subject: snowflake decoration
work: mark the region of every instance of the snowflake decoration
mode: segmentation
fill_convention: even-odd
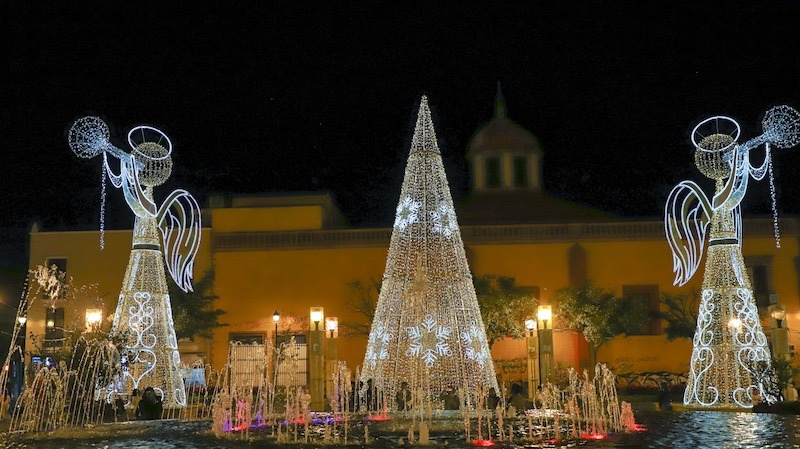
[[[408,226],[418,221],[418,212],[421,207],[421,202],[413,200],[410,195],[407,195],[398,205],[396,212],[396,217],[394,225],[398,230],[403,231]]]
[[[428,368],[432,367],[440,356],[448,356],[452,355],[452,351],[447,340],[450,340],[451,328],[440,325],[435,321],[431,315],[426,315],[425,319],[417,326],[407,328],[408,334],[411,341],[409,348],[406,352],[406,355],[411,356],[420,357],[425,363]]]
[[[489,356],[487,348],[485,333],[480,330],[477,326],[472,326],[470,329],[461,333],[461,338],[463,343],[466,348],[466,356],[470,359],[476,361],[482,369]]]
[[[441,232],[448,240],[457,229],[457,225],[454,208],[442,200],[437,210],[429,212],[433,222],[432,232]]]
[[[383,323],[378,323],[375,332],[371,338],[367,352],[366,357],[370,364],[371,368],[375,368],[378,360],[385,360],[389,358],[389,343],[393,338],[392,334],[388,331]]]

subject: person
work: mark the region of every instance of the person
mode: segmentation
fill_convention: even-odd
[[[127,421],[127,411],[125,407],[125,403],[121,396],[117,396],[114,402],[115,410],[116,414],[115,415],[115,420]]]
[[[397,408],[399,411],[408,410],[412,407],[410,403],[411,399],[411,393],[407,382],[403,381],[400,386],[400,388],[397,392],[395,397],[396,401]]]
[[[163,409],[161,397],[156,394],[155,390],[151,387],[147,387],[138,406],[138,413],[139,419],[149,420],[150,419],[160,419]]]
[[[135,419],[139,419],[140,415],[139,402],[140,404],[141,398],[140,393],[138,389],[134,389],[131,394],[130,406],[133,411]]]
[[[7,390],[3,392],[2,404],[0,404],[0,422],[8,415],[9,417],[11,414],[10,406],[11,406],[11,393]]]
[[[527,398],[523,394],[523,389],[520,384],[514,383],[511,387],[511,391],[512,395],[509,401],[509,406],[513,406],[517,411],[523,411],[527,409]]]
[[[460,400],[452,387],[447,387],[442,394],[443,405],[445,410],[458,410],[460,407]]]
[[[658,394],[658,401],[661,411],[667,411],[671,410],[671,393],[667,382],[662,382]]]
[[[487,400],[487,409],[490,410],[495,410],[497,407],[499,403],[499,398],[494,388],[492,386],[489,390]]]

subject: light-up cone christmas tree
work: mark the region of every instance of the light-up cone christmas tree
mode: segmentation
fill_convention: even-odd
[[[700,264],[708,236],[708,251],[702,285],[702,293],[684,402],[686,406],[708,408],[751,408],[757,396],[772,402],[771,388],[767,385],[770,360],[769,347],[762,327],[741,250],[742,238],[741,201],[745,195],[750,178],[761,180],[769,173],[777,244],[779,239],[770,147],[789,148],[800,142],[800,113],[787,106],[778,106],[768,111],[763,121],[763,134],[742,144],[737,143],[741,128],[732,118],[721,116],[712,117],[700,123],[692,132],[692,139],[696,149],[695,162],[701,172],[716,182],[714,198],[709,199],[696,183],[689,181],[680,182],[671,192],[665,208],[665,232],[673,254],[673,268],[676,273],[675,284],[683,285],[691,279]],[[766,144],[765,158],[759,166],[751,165],[751,150]]]
[[[79,157],[92,158],[99,155],[103,157],[103,196],[107,176],[113,186],[122,189],[127,203],[135,217],[132,247],[118,302],[111,333],[125,339],[124,347],[120,348],[120,369],[123,375],[122,390],[129,393],[134,389],[143,390],[151,386],[162,398],[164,408],[186,406],[186,396],[167,285],[166,270],[170,273],[177,285],[185,291],[190,291],[194,259],[200,244],[201,220],[199,205],[189,193],[180,189],[173,191],[159,207],[153,200],[153,187],[161,185],[169,178],[172,168],[172,146],[168,137],[157,129],[147,126],[139,126],[128,132],[128,142],[132,150],[129,154],[111,144],[107,125],[97,117],[86,117],[77,121],[70,130],[69,139],[70,147]],[[119,174],[115,174],[109,163],[110,156],[117,158],[120,164]],[[112,392],[119,392],[116,382],[108,388]],[[103,242],[101,226],[101,247]]]
[[[381,290],[369,337],[361,379],[370,382],[386,399],[386,405],[391,409],[397,408],[396,393],[404,382],[415,396],[434,403],[446,388],[471,392],[493,388],[499,392],[485,332],[452,201],[426,98],[422,96],[396,215]]]

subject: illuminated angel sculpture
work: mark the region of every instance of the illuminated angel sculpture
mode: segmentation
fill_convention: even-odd
[[[740,204],[746,192],[750,178],[761,180],[769,172],[776,232],[776,241],[779,245],[772,166],[771,147],[790,148],[800,142],[800,113],[787,106],[778,106],[768,111],[763,121],[763,134],[742,144],[737,143],[740,133],[739,123],[728,117],[718,116],[707,119],[696,126],[691,135],[696,149],[695,164],[702,173],[716,182],[716,192],[711,200],[693,181],[683,181],[672,190],[665,206],[665,233],[672,251],[676,285],[684,285],[692,278],[699,266],[708,239],[708,249],[699,310],[684,404],[688,406],[714,408],[750,408],[756,393],[768,400],[772,400],[762,383],[764,371],[769,365],[770,358],[767,341],[761,326],[749,279],[742,255],[742,225]],[[750,151],[765,144],[765,158],[761,164],[752,165]]]
[[[153,199],[153,187],[163,184],[168,179],[172,169],[172,144],[166,135],[157,129],[147,126],[134,127],[128,134],[128,142],[132,150],[129,154],[110,143],[108,127],[97,117],[85,117],[75,122],[69,132],[70,149],[79,157],[90,158],[103,155],[103,194],[104,196],[106,175],[114,187],[122,189],[126,202],[135,215],[132,248],[113,322],[112,334],[125,336],[128,343],[121,353],[124,378],[124,391],[152,387],[162,396],[164,407],[184,406],[186,402],[184,383],[179,368],[180,361],[167,286],[165,266],[178,286],[185,291],[191,290],[194,259],[199,247],[201,234],[201,218],[199,205],[188,192],[179,189],[172,192],[159,208]],[[119,160],[119,173],[115,173],[109,161],[109,155]]]

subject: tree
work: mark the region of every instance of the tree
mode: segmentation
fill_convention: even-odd
[[[665,330],[667,336],[670,341],[680,338],[692,339],[696,328],[699,305],[699,298],[698,291],[694,290],[690,296],[684,295],[676,295],[662,294],[662,303],[666,308],[661,314],[661,318],[667,322],[667,326]]]
[[[589,344],[592,368],[596,363],[597,355],[600,348],[607,342],[622,334],[629,335],[638,333],[650,317],[648,305],[638,297],[617,297],[613,291],[593,286],[589,281],[580,286],[563,288],[556,291],[556,316],[564,327],[582,332]]]
[[[381,281],[371,277],[367,283],[360,280],[353,281],[347,284],[347,289],[345,294],[347,299],[347,305],[363,316],[365,320],[357,322],[347,322],[341,324],[344,331],[342,335],[347,336],[361,335],[368,337],[370,332],[376,309],[381,287]]]
[[[524,320],[534,315],[539,301],[515,285],[515,278],[493,275],[484,275],[479,277],[473,276],[473,282],[485,329],[488,344],[490,348],[496,340],[506,337],[515,338],[521,338],[525,336]]]
[[[792,387],[792,382],[800,373],[800,368],[790,360],[782,357],[773,357],[770,366],[771,375],[774,380],[775,395],[779,400],[783,401],[787,400],[784,394],[787,388]]]
[[[185,292],[172,282],[168,282],[176,338],[180,340],[185,338],[192,339],[196,337],[211,339],[213,329],[228,325],[219,323],[218,318],[226,312],[224,310],[214,308],[214,302],[219,296],[212,294],[215,275],[214,269],[210,267],[194,285],[194,291]]]

